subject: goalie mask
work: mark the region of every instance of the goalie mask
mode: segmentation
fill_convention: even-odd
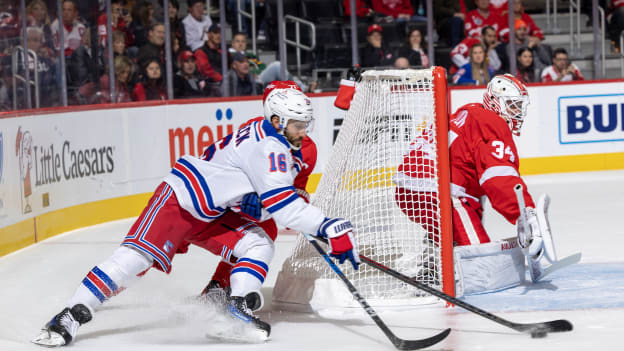
[[[307,133],[311,131],[313,120],[312,108],[310,100],[303,92],[288,88],[286,89],[275,89],[271,91],[264,102],[264,115],[265,119],[271,122],[271,118],[276,115],[279,119],[280,134],[284,135],[285,128],[287,127],[290,120],[305,122]],[[300,148],[291,144],[291,147],[296,150]]]
[[[526,113],[529,102],[528,91],[522,82],[510,74],[494,76],[490,81],[484,94],[483,103],[486,108],[496,113],[506,120],[513,134],[519,136],[520,132]]]

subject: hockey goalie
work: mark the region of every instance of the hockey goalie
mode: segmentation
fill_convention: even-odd
[[[528,90],[520,81],[510,74],[495,76],[488,85],[481,103],[472,103],[462,106],[450,117],[448,138],[450,158],[452,214],[452,230],[455,266],[456,296],[499,290],[519,285],[525,281],[527,266],[532,282],[538,282],[544,273],[544,258],[552,263],[557,260],[548,222],[549,197],[543,194],[536,205],[519,173],[519,161],[513,135],[519,136],[529,102]],[[435,180],[430,178],[436,161],[435,134],[434,125],[428,125],[412,141],[392,180],[395,186],[395,202],[404,214],[424,229],[429,240],[438,245],[440,226],[436,202],[431,200],[437,196]],[[518,237],[493,242],[482,224],[483,212],[482,200],[488,198],[493,208],[512,224],[518,223]],[[439,282],[438,257],[432,255],[423,259],[416,279],[425,282]],[[353,82],[346,82],[339,93],[336,102],[337,107],[346,108],[355,89]],[[525,206],[520,206],[514,188],[520,184],[520,198]]]
[[[498,290],[522,283],[525,278],[525,256],[529,269],[531,280],[537,283],[544,271],[540,262],[544,256],[553,263],[556,259],[547,217],[549,199],[546,194],[541,197],[536,206],[519,173],[519,162],[512,134],[519,136],[529,102],[527,88],[511,74],[495,76],[487,86],[482,103],[473,103],[462,106],[450,117],[449,128],[453,238],[455,250],[457,292],[466,294]],[[421,208],[409,206],[432,194],[413,187],[424,175],[433,173],[426,170],[432,166],[435,156],[428,139],[430,135],[426,130],[411,143],[410,150],[399,167],[394,179],[396,186],[396,201],[401,210],[415,222],[421,224],[431,238],[439,237],[435,231],[440,227],[433,224],[435,208]],[[515,223],[521,217],[526,219],[526,225],[518,226],[518,238],[492,242],[482,223],[483,208],[480,200],[486,196],[493,206],[508,222]],[[522,185],[525,208],[520,207],[513,188],[518,184]],[[423,267],[421,274],[427,274],[427,267]]]

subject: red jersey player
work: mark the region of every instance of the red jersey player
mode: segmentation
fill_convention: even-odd
[[[206,232],[217,230],[223,234],[216,236],[212,236],[209,242],[212,252],[218,255],[225,252],[210,281],[201,294],[203,296],[220,298],[230,288],[230,277],[236,258],[228,254],[236,243],[238,238],[243,235],[246,228],[240,225],[246,221],[243,217],[249,218],[245,212],[257,212],[259,217],[262,205],[256,200],[257,196],[250,195],[245,199],[240,214],[231,211],[218,220],[213,222]],[[295,192],[309,203],[309,195],[305,188],[311,173],[315,166],[317,158],[317,149],[313,140],[307,135],[302,141],[301,148],[292,152],[295,163],[295,170],[297,174],[294,181]],[[294,81],[272,81],[265,89],[263,96],[263,105],[268,95],[275,89],[292,89],[302,91]],[[276,239],[278,231],[275,221],[271,218],[261,221],[257,218],[253,218],[265,231],[273,241]],[[247,303],[253,311],[260,309],[263,304],[262,296],[258,294],[250,294]],[[274,126],[279,129],[278,120],[273,120]],[[250,123],[258,119],[262,119],[265,117],[259,117],[245,123]]]
[[[529,102],[527,89],[520,81],[510,74],[494,76],[488,85],[482,103],[473,103],[462,106],[451,116],[449,124],[449,136],[452,207],[453,241],[456,246],[488,244],[491,240],[482,223],[483,210],[480,201],[481,196],[487,196],[493,207],[512,224],[520,217],[519,205],[514,190],[515,184],[522,184],[528,222],[531,227],[533,237],[519,243],[525,245],[523,252],[528,253],[531,277],[536,282],[541,275],[539,263],[545,248],[548,259],[554,258],[554,250],[545,218],[547,204],[541,199],[537,209],[519,173],[519,164],[516,147],[512,135],[519,135]],[[417,184],[425,184],[435,160],[435,147],[431,143],[432,129],[425,129],[421,135],[412,142],[410,150],[399,167],[394,179],[396,186],[396,202],[403,212],[425,229],[433,241],[439,235],[434,216],[438,208],[413,206],[420,200],[430,204],[432,193],[438,191],[434,188],[413,187]],[[522,279],[524,275],[524,261],[522,261]]]

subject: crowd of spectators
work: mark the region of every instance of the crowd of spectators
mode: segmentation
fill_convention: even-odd
[[[219,14],[218,9],[207,9],[205,0],[170,0],[168,10],[163,12],[161,0],[111,0],[112,72],[115,82],[113,95],[110,86],[107,16],[104,0],[26,0],[26,43],[22,43],[22,32],[19,6],[14,1],[0,0],[0,110],[13,110],[13,71],[22,79],[28,70],[31,80],[37,73],[40,107],[60,105],[61,69],[62,57],[65,63],[68,104],[86,104],[167,99],[165,36],[165,20],[170,22],[174,98],[191,98],[230,95],[257,95],[268,83],[279,78],[281,62],[263,63],[256,53],[247,50],[247,42],[252,30],[250,21],[243,18],[239,32],[236,0],[226,0],[227,20],[232,29],[232,38],[228,41],[227,62],[222,65],[221,28],[210,18]],[[448,67],[451,81],[457,84],[485,84],[493,75],[510,71],[509,58],[516,58],[516,75],[525,82],[545,82],[584,79],[578,67],[569,62],[567,53],[561,48],[551,49],[543,33],[524,9],[522,0],[514,1],[512,26],[509,21],[507,0],[435,0],[433,12],[436,45],[446,45],[451,47]],[[360,22],[366,23],[365,39],[360,44],[360,64],[364,67],[428,67],[430,63],[425,40],[426,16],[424,0],[356,0],[356,15]],[[613,0],[604,3],[608,8],[609,35],[618,51],[619,35],[624,27],[624,0]],[[256,37],[261,40],[270,34],[268,0],[256,0]],[[316,82],[306,82],[286,71],[287,79],[293,80],[306,92],[315,91]],[[17,79],[18,108],[25,108],[25,83]],[[343,0],[341,11],[347,24],[350,13],[350,0]],[[400,39],[388,30],[394,25],[402,32]],[[62,27],[57,16],[58,1],[61,1]],[[509,45],[510,30],[514,30],[514,45]],[[228,81],[229,91],[223,91],[224,81]],[[63,31],[63,48],[60,41],[60,27]],[[250,6],[250,1],[243,1],[244,6]],[[17,56],[17,66],[13,62],[13,56]],[[384,34],[388,34],[388,43],[384,39]]]

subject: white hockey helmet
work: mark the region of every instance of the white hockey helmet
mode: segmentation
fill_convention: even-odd
[[[303,92],[290,88],[284,89],[275,89],[269,93],[264,102],[264,118],[270,122],[273,115],[278,117],[281,130],[283,131],[286,127],[290,119],[306,122],[310,127],[313,121],[313,110],[311,105],[311,101]]]
[[[496,113],[505,119],[514,135],[520,135],[520,131],[526,114],[529,101],[528,92],[525,85],[519,80],[511,74],[506,74],[493,77],[489,83],[484,94],[483,103],[486,108]]]

